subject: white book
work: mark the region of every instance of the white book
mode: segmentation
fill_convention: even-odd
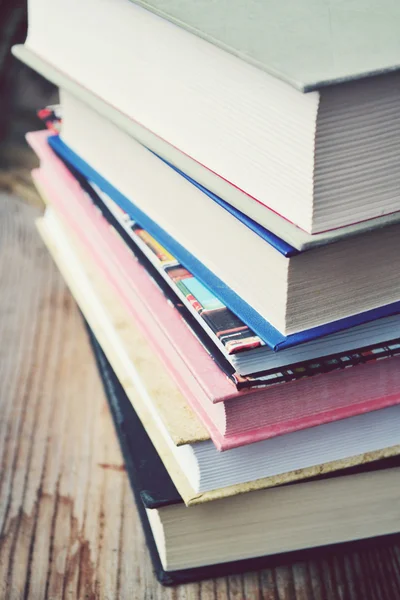
[[[399,532],[398,508],[400,497],[400,468],[389,468],[356,475],[346,475],[329,479],[279,487],[236,496],[187,508],[182,503],[146,510],[163,567],[167,571],[203,566],[321,546]]]
[[[120,113],[111,117],[121,122],[121,115],[134,122],[137,135],[153,149],[237,208],[298,247],[312,243],[312,236],[302,236],[301,231],[316,235],[316,243],[398,219],[400,206],[399,183],[400,121],[397,117],[399,105],[396,74],[388,74],[380,78],[346,83],[305,93],[127,0],[55,0],[50,5],[44,0],[30,0],[27,49],[67,76],[74,86],[84,87],[82,94],[98,106],[99,99]],[[282,224],[271,215],[271,211],[287,222]],[[346,226],[348,231],[326,232]],[[54,22],[63,22],[63,28],[54,28]]]

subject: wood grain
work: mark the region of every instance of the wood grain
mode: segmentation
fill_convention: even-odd
[[[396,600],[400,598],[400,543],[391,542],[380,548],[338,555],[328,560],[323,558],[250,574],[166,589],[155,581],[109,412],[78,310],[39,238],[33,224],[38,211],[3,194],[0,198],[0,458],[0,597],[4,599],[80,599],[253,600]]]

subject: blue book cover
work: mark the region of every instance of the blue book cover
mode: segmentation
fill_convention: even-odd
[[[47,139],[51,147],[65,162],[69,164],[88,180],[93,182],[131,217],[135,221],[145,229],[202,283],[216,297],[236,315],[274,351],[278,351],[293,346],[382,317],[400,313],[400,302],[395,303],[371,310],[302,332],[285,336],[264,319],[261,315],[198,260],[130,200],[120,192],[74,152],[57,136],[52,136]],[[276,248],[275,244],[265,238],[266,243],[270,243]]]

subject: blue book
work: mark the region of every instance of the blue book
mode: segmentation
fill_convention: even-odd
[[[74,152],[57,136],[48,137],[50,145],[59,157],[74,168],[84,177],[95,184],[163,246],[205,286],[262,339],[268,346],[277,351],[293,346],[345,329],[383,317],[400,313],[400,302],[394,303],[304,331],[286,336],[281,333],[274,327],[251,306],[233,290],[189,252],[129,199],[120,192]],[[261,236],[285,257],[284,245],[287,244],[272,234],[273,238],[267,239],[269,232],[264,229]]]

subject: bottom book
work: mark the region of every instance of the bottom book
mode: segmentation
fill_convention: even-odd
[[[398,507],[400,498],[400,457],[391,458],[308,481],[265,490],[252,492],[191,507],[185,506],[171,479],[95,337],[88,327],[88,332],[120,442],[125,462],[157,578],[165,586],[258,569],[323,555],[328,558],[330,554],[388,542],[400,528]]]

